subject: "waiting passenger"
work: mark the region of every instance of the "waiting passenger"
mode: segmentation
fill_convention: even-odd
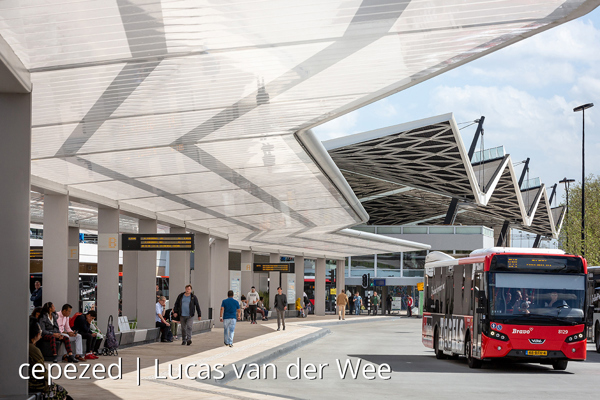
[[[35,289],[32,293],[30,299],[33,303],[34,307],[41,307],[42,305],[42,287],[40,282],[36,280],[34,284],[35,288]]]
[[[240,307],[238,311],[238,320],[245,320],[248,316],[249,318],[249,312],[248,303],[246,298],[245,295],[242,295],[240,301]]]
[[[97,314],[95,310],[90,310],[88,313],[79,315],[75,320],[73,329],[79,333],[86,342],[86,354],[84,358],[87,360],[94,359],[99,358],[92,353],[92,349],[96,348],[96,341],[97,333],[94,333],[91,328],[92,321],[97,318]]]
[[[64,343],[67,354],[63,357],[63,361],[77,363],[79,361],[74,357],[72,352],[69,338],[62,335],[58,325],[58,317],[55,311],[55,306],[50,302],[44,304],[39,322],[42,332],[42,340],[50,342],[52,354],[55,363],[57,360],[57,347],[56,342],[59,341]]]
[[[35,307],[32,312],[30,316],[30,323],[38,323],[39,318],[42,312],[42,307]]]
[[[263,297],[259,297],[259,301],[257,304],[257,312],[261,314],[263,322],[264,321],[268,321],[268,312],[264,306]]]
[[[160,328],[161,336],[161,342],[173,342],[167,339],[168,333],[167,333],[169,326],[170,328],[170,323],[166,321],[164,317],[165,310],[166,296],[160,296],[158,301],[155,306],[155,326]]]
[[[63,399],[72,400],[67,391],[61,386],[54,383],[48,385],[48,375],[44,358],[40,350],[35,344],[42,338],[42,330],[37,322],[29,324],[29,372],[28,388],[30,394],[39,393],[43,393],[43,399]],[[42,376],[42,379],[36,379],[33,375],[32,371],[35,365],[37,376]]]
[[[58,316],[58,326],[60,331],[62,335],[68,338],[71,342],[75,342],[76,351],[75,352],[75,358],[80,361],[85,361],[85,358],[83,357],[82,340],[81,335],[73,331],[72,330],[69,323],[70,319],[69,317],[72,311],[72,306],[69,304],[64,304]]]

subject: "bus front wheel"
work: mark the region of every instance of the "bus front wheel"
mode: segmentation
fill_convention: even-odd
[[[557,360],[552,363],[552,365],[554,370],[557,370],[562,371],[566,370],[568,364],[568,360]]]

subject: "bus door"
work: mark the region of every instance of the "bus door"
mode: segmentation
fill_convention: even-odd
[[[473,330],[472,335],[473,351],[472,353],[474,357],[481,357],[481,338],[483,319],[484,314],[476,310],[483,307],[484,304],[480,302],[481,298],[479,294],[484,292],[483,279],[483,272],[481,271],[474,272],[473,287],[473,295],[471,303],[472,304],[473,320]]]
[[[445,322],[443,332],[443,336],[444,350],[448,351],[452,351],[452,323],[454,288],[454,275],[453,277],[454,267],[448,267],[445,274],[446,282],[444,303],[444,310],[441,311],[444,313]]]

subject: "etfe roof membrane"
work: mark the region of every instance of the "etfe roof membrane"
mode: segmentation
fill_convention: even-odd
[[[32,183],[35,190],[64,192],[83,204],[104,204],[118,207],[125,213],[155,218],[164,223],[228,237],[232,246],[259,246],[297,255],[308,251],[330,257],[427,248],[414,243],[386,242],[376,238],[350,237],[342,230],[368,220],[365,210],[307,129],[515,42],[589,12],[598,5],[598,1],[417,1],[272,1],[215,3],[196,0],[39,1],[7,0],[0,2],[0,34],[30,72],[33,89]]]

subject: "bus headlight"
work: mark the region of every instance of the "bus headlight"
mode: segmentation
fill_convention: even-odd
[[[565,342],[570,343],[572,343],[580,341],[585,340],[585,336],[582,331],[581,333],[570,335],[565,339]]]

